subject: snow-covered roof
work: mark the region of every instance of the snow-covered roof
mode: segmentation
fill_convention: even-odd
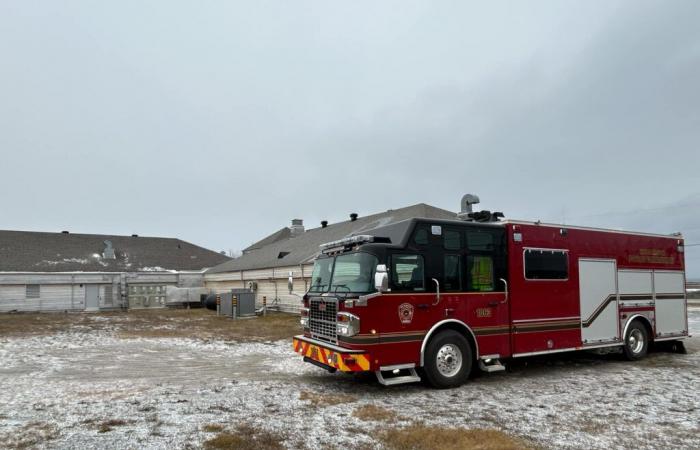
[[[231,259],[226,256],[178,239],[153,237],[55,233],[0,230],[0,272],[130,272],[149,271],[197,271],[218,265]],[[109,242],[114,252],[114,258],[110,258],[108,247],[105,241]]]

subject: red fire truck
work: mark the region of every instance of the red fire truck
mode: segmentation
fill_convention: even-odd
[[[464,196],[460,220],[409,219],[320,246],[322,252],[315,262],[310,288],[304,297],[301,320],[305,333],[294,338],[294,349],[308,362],[333,372],[375,372],[380,383],[387,385],[425,380],[437,388],[460,386],[474,368],[488,372],[504,370],[503,360],[567,351],[597,349],[621,351],[628,360],[644,358],[651,343],[688,338],[684,264],[684,242],[680,234],[663,235],[499,219],[502,213],[471,212],[471,205],[479,200],[474,196]]]

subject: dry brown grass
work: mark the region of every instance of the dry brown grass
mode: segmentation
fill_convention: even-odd
[[[124,420],[120,419],[110,419],[99,423],[98,428],[98,433],[106,433],[112,431],[115,427],[124,426],[128,424],[128,422]]]
[[[235,449],[238,450],[282,450],[285,448],[283,444],[285,439],[282,435],[262,430],[246,424],[240,426],[233,432],[223,432],[211,439],[204,442],[204,447],[208,449],[219,450]]]
[[[235,320],[217,316],[214,311],[199,309],[134,310],[126,312],[76,313],[40,313],[0,314],[0,336],[48,335],[61,332],[69,332],[82,333],[96,331],[112,331],[125,338],[140,337],[175,338],[197,338],[207,340],[263,341],[286,339],[300,332],[298,316],[281,313],[270,313],[265,317]]]
[[[325,406],[333,406],[333,405],[349,403],[357,401],[357,397],[345,394],[322,394],[306,391],[302,391],[299,396],[299,399],[303,401],[309,401],[314,407]]]
[[[522,440],[511,437],[500,431],[491,429],[468,429],[436,427],[417,424],[407,428],[391,429],[386,431],[380,435],[380,439],[388,449],[397,450],[508,450],[531,449],[534,448]]]
[[[34,448],[45,445],[50,441],[57,438],[59,435],[58,429],[55,425],[42,422],[30,422],[23,426],[17,431],[7,435],[0,434],[0,447],[14,449],[23,449]]]
[[[208,432],[220,432],[224,430],[224,426],[220,424],[208,424],[203,427],[203,431]]]
[[[357,408],[353,411],[353,416],[361,420],[366,421],[393,421],[397,419],[397,415],[392,411],[385,408],[369,404],[371,405],[364,405]]]

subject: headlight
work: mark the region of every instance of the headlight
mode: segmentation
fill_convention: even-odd
[[[339,312],[337,315],[337,320],[336,331],[338,335],[348,337],[353,336],[359,333],[360,329],[360,319],[353,314],[346,312]]]
[[[306,307],[302,307],[300,311],[301,315],[300,319],[300,323],[303,328],[308,328],[309,326],[309,319],[308,314],[310,309]]]

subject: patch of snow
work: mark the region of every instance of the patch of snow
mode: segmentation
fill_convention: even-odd
[[[178,271],[166,269],[159,266],[154,266],[152,267],[143,267],[138,269],[138,271],[147,272],[170,272],[175,273]]]
[[[59,429],[56,439],[38,444],[45,448],[133,448],[160,449],[196,447],[214,435],[201,431],[204,423],[233,424],[247,422],[259,428],[287,435],[287,448],[379,446],[373,436],[387,425],[363,421],[351,415],[355,408],[370,403],[396,412],[399,427],[417,420],[433,425],[495,428],[533,440],[539,446],[555,448],[609,449],[614,448],[700,448],[700,396],[700,338],[687,339],[688,354],[654,353],[634,364],[615,357],[580,354],[528,360],[515,365],[509,373],[485,374],[454,390],[435,390],[416,384],[385,388],[370,378],[328,373],[305,362],[292,351],[291,341],[252,343],[163,338],[120,338],[108,326],[102,331],[77,326],[65,333],[17,338],[0,338],[0,442],[10,442],[31,422],[47,423]],[[314,405],[299,396],[304,391],[328,397],[351,396],[350,403],[330,406]],[[95,425],[85,424],[85,420],[123,419],[130,422],[107,433],[98,433]],[[690,332],[700,334],[700,309],[689,308]]]

